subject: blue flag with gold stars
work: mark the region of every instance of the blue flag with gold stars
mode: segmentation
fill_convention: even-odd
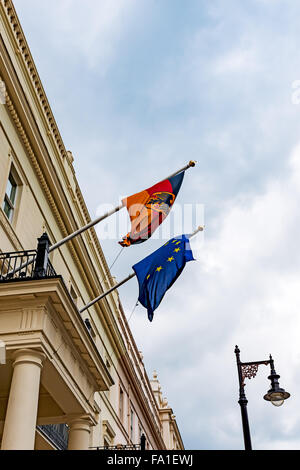
[[[181,235],[170,240],[157,250],[150,255],[139,262],[132,267],[136,274],[139,284],[139,302],[148,310],[148,319],[152,322],[154,311],[159,305],[167,290],[172,286],[183,270],[188,261],[194,260],[189,241],[189,235]]]

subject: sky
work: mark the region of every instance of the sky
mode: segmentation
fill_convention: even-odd
[[[169,215],[172,237],[205,223],[205,230],[191,241],[197,260],[189,263],[180,277],[167,293],[150,323],[141,304],[133,311],[138,295],[137,281],[133,279],[119,288],[119,294],[149,376],[156,370],[164,393],[173,409],[186,449],[215,450],[243,450],[243,440],[238,394],[238,380],[234,351],[237,344],[244,362],[267,360],[272,353],[281,386],[292,395],[281,407],[274,407],[262,398],[270,387],[268,366],[261,365],[255,378],[245,381],[253,449],[300,450],[300,345],[300,254],[298,249],[300,232],[300,37],[299,26],[300,4],[292,0],[80,0],[13,0],[66,148],[73,152],[76,175],[92,218],[119,204],[121,198],[147,188],[193,160],[197,161],[196,167],[187,171],[176,201],[177,209]],[[111,269],[118,281],[130,274],[132,265],[159,247],[166,238],[162,224],[155,237],[140,245],[124,249]],[[113,263],[120,249],[117,241],[126,233],[128,218],[125,210],[96,229],[109,265]],[[185,214],[183,224],[178,214]]]

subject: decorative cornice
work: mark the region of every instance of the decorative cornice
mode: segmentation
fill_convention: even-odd
[[[49,125],[49,132],[53,137],[56,143],[62,157],[66,157],[67,153],[57,126],[55,119],[53,115],[41,81],[28,45],[23,31],[18,19],[16,11],[11,0],[1,0],[1,4],[3,5],[12,33],[15,39],[15,52],[23,61],[28,71],[29,75],[42,109]]]
[[[113,278],[112,276],[105,257],[102,250],[100,243],[95,230],[92,226],[88,233],[92,238],[92,240],[90,240],[91,244],[94,242],[97,252],[100,256],[101,261],[107,278],[109,287],[112,287],[114,283]],[[89,213],[82,194],[80,189],[78,185],[76,185],[76,195],[78,200],[80,204],[80,207],[83,213],[85,218],[86,224],[90,222],[91,220]]]
[[[40,181],[42,187],[47,197],[49,203],[57,220],[59,226],[64,236],[68,234],[64,223],[58,209],[48,185],[35,155],[32,149],[31,145],[17,113],[10,97],[6,91],[6,105],[11,115],[13,121],[16,127],[19,134],[35,171]]]
[[[115,383],[106,367],[103,359],[99,350],[90,336],[87,330],[83,320],[78,314],[77,309],[69,292],[61,276],[54,277],[56,278],[23,280],[17,283],[11,282],[0,285],[1,310],[12,311],[16,310],[20,312],[20,319],[19,326],[17,330],[18,333],[29,333],[35,330],[40,331],[41,327],[44,328],[44,322],[37,324],[40,312],[48,315],[52,328],[60,331],[61,337],[58,341],[62,344],[67,344],[76,360],[82,358],[83,362],[80,366],[88,370],[91,378],[94,377],[94,383],[100,385],[100,390],[107,390]],[[54,343],[47,350],[52,357],[59,356],[58,349],[53,352],[52,348]],[[74,345],[78,346],[74,349]]]
[[[42,188],[47,198],[58,225],[64,237],[67,236],[68,232],[60,212],[55,201],[36,156],[32,148],[31,144],[10,96],[6,90],[6,106],[11,116],[25,149],[27,154],[38,177]],[[74,247],[74,242],[70,241],[68,244],[68,248],[72,256],[87,290],[89,298],[95,298],[99,291],[96,289],[91,287],[91,283],[87,276],[86,271],[84,268]],[[113,335],[118,335],[117,328],[115,328],[115,333],[112,333],[112,320],[107,316],[111,314],[105,314],[106,321],[107,323],[105,327],[108,334]],[[95,307],[103,318],[103,311],[98,303]],[[120,339],[116,342],[116,336],[114,341],[118,348],[121,346]],[[112,312],[112,316],[114,323],[116,320]],[[98,286],[102,289],[101,285]]]
[[[27,75],[35,91],[36,97],[46,121],[49,125],[48,136],[52,136],[60,153],[61,157],[66,158],[73,173],[75,184],[75,193],[79,203],[80,213],[80,218],[85,219],[86,224],[91,221],[90,216],[81,192],[76,180],[71,159],[68,155],[60,135],[48,101],[42,85],[22,29],[19,23],[15,9],[11,0],[0,0],[0,3],[4,8],[11,33],[15,41],[15,51],[28,73]],[[49,203],[52,211],[56,218],[58,226],[64,236],[69,235],[62,216],[53,196],[42,169],[36,156],[11,97],[6,91],[6,105],[25,148],[28,156],[37,175]],[[112,285],[113,281],[94,228],[91,228],[87,235],[91,248],[95,249],[95,255],[98,265],[105,274],[108,281]],[[72,241],[67,245],[76,264],[90,297],[93,298],[94,294],[93,289],[75,249]],[[124,323],[118,317],[118,324],[121,328],[128,342],[132,344],[137,353],[137,348],[122,308],[120,308]],[[141,388],[142,395],[145,399],[145,394],[137,377],[130,359],[128,356],[127,360],[131,365],[132,370],[131,375],[136,383],[136,388]],[[107,312],[104,316],[107,322],[108,334],[112,334],[111,324]],[[140,377],[144,383],[145,388],[150,390],[148,376],[145,383],[142,373]],[[122,347],[119,342],[117,344],[115,334],[113,334],[113,341],[117,346],[121,354]],[[135,353],[133,359],[139,371],[141,372]],[[111,300],[115,306],[117,311],[118,307],[113,295]],[[155,402],[154,395],[150,392],[152,396],[152,406]],[[102,308],[98,305],[96,308],[100,313]],[[102,264],[100,265],[98,256]]]
[[[22,59],[23,63],[27,70],[37,98],[47,123],[48,123],[48,129],[47,134],[52,137],[62,158],[67,157],[69,165],[72,171],[76,184],[76,195],[79,201],[80,207],[85,219],[85,223],[89,223],[91,220],[81,192],[77,183],[75,176],[75,172],[72,163],[68,157],[68,152],[65,147],[45,92],[36,67],[15,9],[12,0],[0,0],[6,15],[13,36],[15,40],[15,53]],[[90,232],[93,241],[96,247],[98,255],[99,255],[108,279],[110,285],[112,285],[112,278],[105,258],[95,231],[93,227]]]

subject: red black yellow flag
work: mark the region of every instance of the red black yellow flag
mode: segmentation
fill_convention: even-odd
[[[137,193],[122,200],[122,204],[127,207],[131,223],[131,231],[118,243],[124,247],[144,242],[149,238],[168,215],[179,191],[184,177],[184,170],[182,172],[163,181],[141,192]]]

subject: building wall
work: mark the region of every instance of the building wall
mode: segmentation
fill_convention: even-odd
[[[167,449],[174,450],[180,450],[184,449],[184,446],[180,432],[177,425],[176,418],[171,407],[169,405],[167,399],[163,395],[162,388],[157,374],[154,370],[153,377],[150,382],[152,390],[154,394],[159,413],[161,428],[163,439]]]
[[[0,79],[6,86],[6,103],[0,106],[0,252],[8,252],[35,249],[39,237],[46,231],[52,244],[60,240],[91,220],[75,175],[72,153],[65,148],[13,5],[10,0],[0,0],[0,7]],[[83,320],[88,318],[92,327],[91,337],[106,368],[102,373],[114,382],[108,389],[95,393],[93,405],[97,418],[89,435],[89,447],[95,446],[139,443],[141,431],[146,435],[148,448],[159,449],[165,448],[160,410],[143,364],[142,358],[127,323],[117,290],[81,314]],[[50,258],[56,273],[60,275],[72,301],[79,309],[114,284],[94,228],[90,229],[50,254]],[[3,204],[10,170],[18,184],[13,219],[8,220]],[[123,395],[123,417],[120,416],[120,388]],[[1,287],[4,300],[8,284]],[[40,433],[36,442],[40,443],[43,439]],[[3,430],[5,419],[0,426]]]

